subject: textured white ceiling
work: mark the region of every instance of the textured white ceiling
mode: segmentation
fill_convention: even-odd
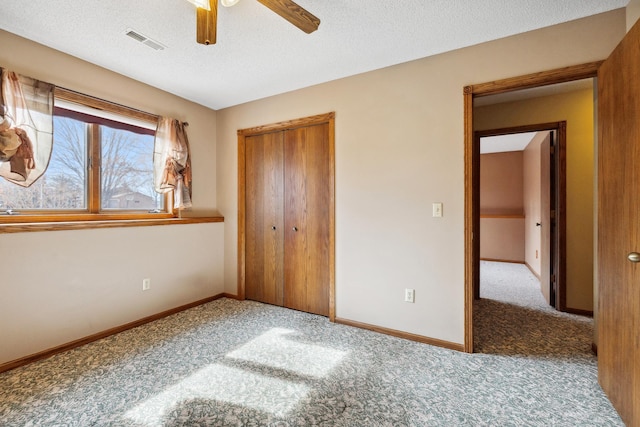
[[[536,135],[538,132],[527,132],[525,133],[520,133],[496,136],[484,137],[480,139],[480,153],[485,154],[516,151],[523,151]]]
[[[629,0],[296,0],[299,4],[321,19],[319,30],[308,36],[254,0],[243,0],[232,8],[219,7],[217,45],[199,46],[195,41],[195,10],[193,5],[183,0],[0,0],[0,28],[67,53],[214,109],[218,109],[356,74],[623,7]],[[124,35],[128,27],[165,45],[166,50],[156,51]]]

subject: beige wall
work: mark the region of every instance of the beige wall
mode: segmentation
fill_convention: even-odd
[[[625,11],[621,10],[604,14],[312,87],[218,111],[217,148],[218,207],[225,216],[225,290],[235,294],[237,282],[237,130],[332,111],[336,111],[336,316],[462,344],[464,336],[464,217],[463,86],[601,59],[609,54],[625,33]],[[444,202],[444,218],[432,218],[430,209],[433,202]],[[403,302],[403,288],[416,288],[414,305]]]
[[[481,215],[523,215],[523,151],[514,152],[507,152],[484,154],[480,155],[480,209],[481,213],[480,228],[481,243],[480,248],[480,255],[482,259],[524,262],[525,247],[524,234],[524,218],[488,218]]]
[[[640,0],[630,0],[630,1],[626,9],[626,16],[627,30],[631,29],[632,26],[637,22],[640,17]]]
[[[594,179],[593,175],[594,149],[593,116],[594,112],[593,91],[589,89],[571,93],[476,108],[474,114],[476,129],[488,129],[567,120],[567,165],[566,170],[567,184],[567,307],[584,310],[593,310],[593,205]]]
[[[0,364],[168,309],[223,292],[223,253],[224,223],[132,228],[4,234],[0,234],[0,248],[3,269],[0,288]],[[194,210],[201,213],[214,211],[216,207],[216,175],[212,172],[216,161],[216,112],[80,60],[10,34],[0,30],[0,66],[74,90],[153,113],[177,118],[190,122],[188,132],[193,156],[194,192],[193,196]],[[141,283],[143,278],[152,278],[152,289],[143,293]]]
[[[480,214],[523,214],[523,151],[515,151],[485,154],[480,155]]]
[[[56,346],[222,292],[223,270],[223,241],[224,225],[219,223],[185,225],[5,234],[0,236],[0,251],[3,265],[0,306],[0,364]],[[151,290],[142,292],[142,278],[151,278]]]
[[[481,217],[480,222],[480,233],[481,237],[480,248],[480,256],[483,260],[506,261],[522,263],[525,261],[525,245],[524,218],[501,218]]]

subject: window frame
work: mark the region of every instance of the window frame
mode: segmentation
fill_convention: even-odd
[[[101,191],[100,124],[89,124],[87,130],[90,141],[87,147],[88,153],[87,181],[86,185],[87,195],[87,207],[82,210],[18,210],[13,214],[0,213],[0,224],[56,222],[111,221],[148,220],[165,220],[177,217],[173,204],[173,191],[164,194],[164,202],[165,210],[160,212],[153,212],[138,210],[100,209],[101,199]],[[136,119],[151,123],[158,123],[159,116],[87,95],[67,89],[56,87],[54,91],[54,99],[81,105],[111,113]]]

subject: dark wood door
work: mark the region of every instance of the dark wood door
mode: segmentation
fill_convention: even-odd
[[[275,132],[266,134],[247,137],[245,141],[245,160],[246,164],[245,191],[246,198],[245,205],[245,228],[247,236],[245,251],[248,262],[245,269],[245,290],[246,298],[276,305],[283,305],[283,292],[284,276],[283,263],[284,249],[283,245],[284,235],[284,172],[283,132]]]
[[[474,214],[472,220],[473,235],[472,250],[472,268],[473,272],[472,277],[474,293],[473,291],[474,300],[480,299],[480,244],[481,240],[480,219],[480,149],[481,139],[480,135],[477,131],[474,136],[473,147],[474,154],[473,158],[472,177],[473,184],[471,205],[472,203]]]
[[[598,376],[601,385],[627,426],[640,426],[640,262],[634,262],[634,254],[640,252],[640,25],[636,24],[598,71],[598,275],[599,296],[598,311]]]
[[[330,180],[329,125],[325,123],[286,131],[284,136],[285,178],[285,231],[284,306],[291,308],[323,315],[329,315],[330,228]]]

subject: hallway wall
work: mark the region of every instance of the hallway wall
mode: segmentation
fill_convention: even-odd
[[[506,261],[523,263],[525,259],[524,213],[523,206],[523,151],[514,151],[512,152],[489,153],[480,155],[480,208],[481,212],[480,227],[481,242],[480,247],[480,259]]]

